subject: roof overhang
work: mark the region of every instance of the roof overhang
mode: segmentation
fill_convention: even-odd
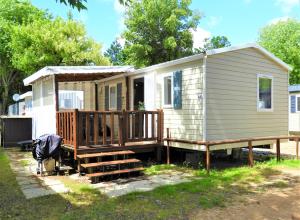
[[[290,85],[288,89],[290,93],[291,92],[300,92],[300,84],[296,84],[298,85]]]
[[[20,100],[25,99],[27,97],[32,97],[32,91],[29,91],[25,93],[20,95]]]
[[[249,44],[245,44],[238,46],[234,46],[216,49],[211,50],[207,50],[206,52],[199,54],[186,57],[162,63],[147,67],[136,70],[131,73],[133,75],[141,73],[146,72],[152,71],[158,68],[166,68],[171,66],[183,64],[189,62],[191,62],[202,59],[205,55],[209,56],[207,57],[223,53],[249,48],[253,48],[257,50],[276,63],[288,71],[292,71],[292,67],[291,67],[280,59],[268,51],[266,49],[255,43],[247,43]]]
[[[55,76],[55,79],[59,82],[91,81],[98,80],[126,73],[133,72],[134,68],[130,66],[47,66],[28,77],[23,80],[25,86],[31,85],[34,82],[42,78],[50,76]]]

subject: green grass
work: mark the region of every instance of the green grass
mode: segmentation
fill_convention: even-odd
[[[39,198],[27,200],[24,197],[9,166],[9,161],[3,150],[0,150],[0,219],[68,219],[185,219],[189,216],[191,212],[199,210],[225,206],[235,199],[242,195],[256,192],[250,187],[249,183],[260,183],[272,176],[280,174],[280,171],[276,170],[277,167],[300,168],[300,161],[285,160],[278,164],[273,160],[263,163],[256,164],[255,168],[243,167],[227,169],[220,171],[211,171],[209,177],[204,170],[194,170],[184,167],[179,167],[172,165],[157,165],[146,169],[146,173],[151,175],[166,172],[170,170],[179,170],[193,173],[197,178],[190,182],[171,186],[163,186],[149,192],[132,193],[127,195],[116,198],[109,198],[103,195],[89,185],[75,182],[69,179],[63,179],[64,183],[73,190],[66,194],[46,196]],[[276,187],[280,188],[288,186],[285,182],[279,182],[268,187]]]

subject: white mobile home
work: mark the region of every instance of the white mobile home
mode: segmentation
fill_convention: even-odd
[[[24,80],[25,85],[31,84],[33,89],[33,106],[34,124],[33,139],[44,133],[52,133],[56,131],[57,124],[55,112],[60,110],[62,105],[83,110],[103,112],[112,111],[145,109],[147,111],[154,111],[160,108],[163,112],[163,125],[154,129],[156,130],[163,129],[170,128],[172,137],[189,140],[218,140],[268,136],[288,135],[288,74],[290,67],[263,48],[255,44],[249,44],[241,46],[210,50],[205,53],[167,62],[136,70],[131,67],[46,67]],[[196,150],[203,150],[202,146],[173,143],[174,147]],[[66,101],[58,101],[62,96],[58,95],[60,90],[64,91],[69,90],[74,95]],[[142,125],[144,131],[140,132],[140,139],[147,136],[149,129],[144,124],[149,122],[144,117]],[[134,132],[134,119],[130,119],[130,133]],[[92,138],[97,143],[98,137],[93,138],[91,134],[85,142],[87,146]],[[215,149],[233,147],[239,147],[243,145],[232,145],[228,146],[219,146]],[[273,144],[265,141],[255,144]],[[103,139],[103,143],[107,141]]]
[[[289,98],[290,102],[289,104],[290,108],[289,115],[289,129],[290,133],[299,133],[300,131],[300,85],[293,85],[289,86]]]

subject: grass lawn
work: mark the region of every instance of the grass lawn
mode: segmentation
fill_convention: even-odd
[[[228,169],[221,171],[212,171],[208,177],[204,170],[191,170],[187,168],[179,168],[175,166],[158,165],[149,168],[145,171],[148,175],[152,175],[172,169],[177,169],[186,170],[186,172],[193,172],[195,176],[202,177],[189,182],[171,186],[160,187],[150,192],[134,193],[116,198],[109,198],[87,185],[76,183],[71,180],[64,180],[65,184],[72,189],[71,193],[47,196],[34,199],[26,200],[21,191],[9,166],[9,161],[4,151],[0,149],[0,219],[110,219],[185,219],[192,211],[204,209],[209,209],[218,206],[226,206],[239,195],[253,193],[253,187],[251,188],[249,183],[260,183],[272,176],[281,173],[275,168],[280,167],[300,168],[300,161],[290,160],[286,160],[278,164],[273,160],[269,162],[256,164],[254,168],[243,167]],[[271,187],[285,187],[285,185],[278,183]]]

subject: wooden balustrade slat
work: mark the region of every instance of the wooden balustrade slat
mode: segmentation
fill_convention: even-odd
[[[110,140],[111,144],[114,144],[114,115],[116,114],[112,113],[110,115],[110,125],[111,135]]]
[[[78,112],[78,136],[77,134],[78,141],[77,139],[78,145],[81,145],[83,142],[83,114],[80,112]]]
[[[102,139],[103,145],[106,145],[107,136],[106,131],[106,113],[103,113],[102,116],[102,126],[103,140]]]
[[[151,113],[151,137],[154,138],[155,138],[155,114],[153,113]]]
[[[145,116],[145,138],[148,139],[148,114],[146,111]]]
[[[138,138],[141,139],[142,139],[143,131],[143,116],[142,118],[143,114],[144,113],[140,112],[138,114],[138,121],[139,119],[138,124]]]
[[[86,127],[85,125],[86,131],[86,145],[88,146],[90,143],[90,115],[91,114],[87,113],[85,115],[86,123]]]
[[[135,121],[136,117],[135,113],[133,113],[132,116],[132,139],[135,139],[136,135],[136,131],[135,133],[136,129],[136,125],[135,127],[136,119]]]
[[[99,115],[98,113],[94,113],[94,144],[96,145],[98,144],[99,130]]]
[[[70,121],[69,122],[70,115],[68,111],[66,114],[66,138],[68,142],[69,145],[70,143],[70,125],[69,127]]]

